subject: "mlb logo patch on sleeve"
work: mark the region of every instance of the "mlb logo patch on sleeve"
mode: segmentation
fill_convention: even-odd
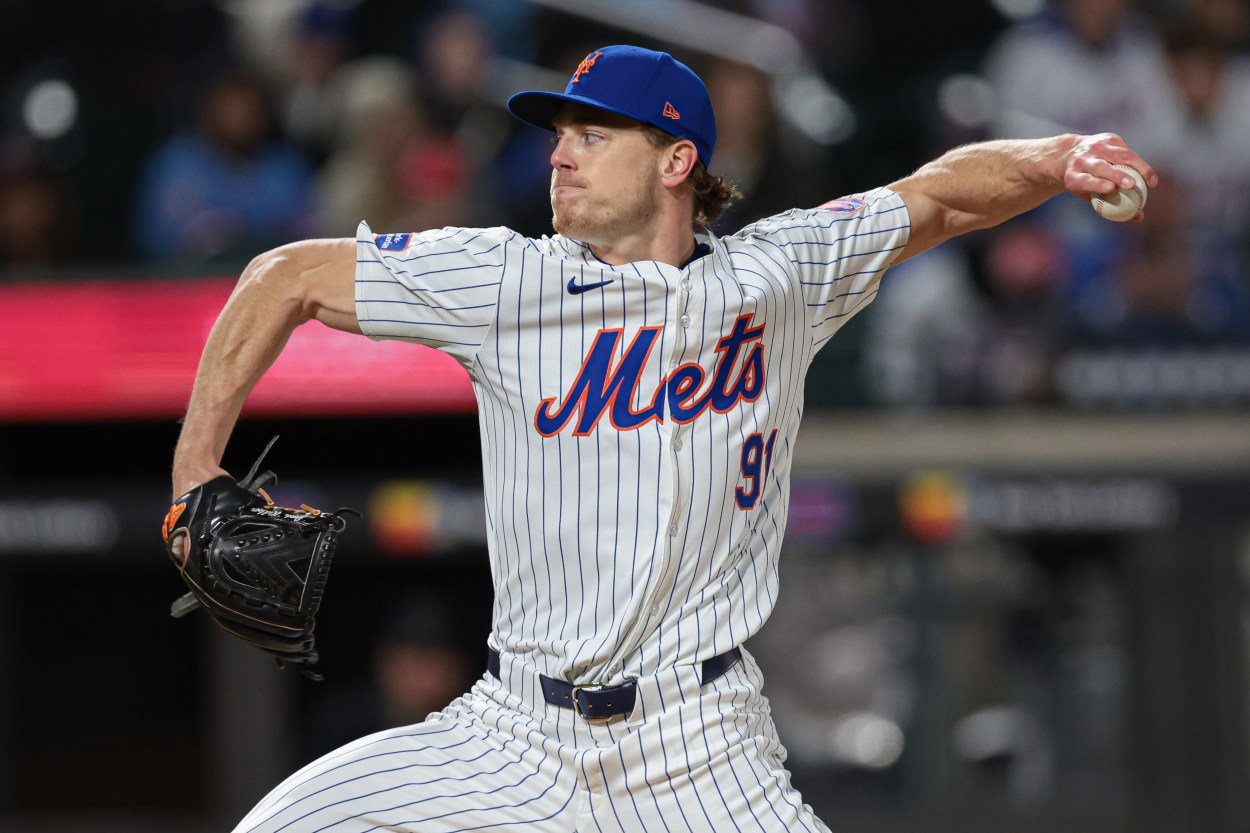
[[[375,243],[378,249],[384,251],[403,251],[407,248],[412,234],[410,233],[402,233],[398,234],[389,234],[375,235]]]
[[[836,213],[849,215],[854,214],[864,207],[865,203],[862,198],[850,196],[845,196],[840,198],[829,201],[817,207],[817,210],[821,210],[830,211]]]

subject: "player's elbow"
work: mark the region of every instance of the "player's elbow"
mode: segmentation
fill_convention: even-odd
[[[252,258],[240,275],[235,293],[245,293],[252,299],[264,298],[283,309],[287,318],[292,319],[294,324],[302,323],[312,317],[305,284],[300,278],[303,271],[302,258],[296,243],[264,252]]]
[[[941,216],[941,234],[944,239],[951,239],[975,231],[991,227],[996,224],[997,219],[986,214],[970,213],[945,206]]]
[[[911,227],[909,256],[934,247],[955,237],[992,226],[1003,218],[995,216],[998,209],[987,201],[969,200],[948,184],[949,176],[940,172],[923,175],[919,173],[891,185],[903,200],[907,208]]]
[[[909,221],[911,226],[907,244],[894,261],[895,265],[935,247],[955,237],[992,225],[985,217],[958,210],[929,199],[925,199],[922,210],[915,209],[917,202],[914,198],[909,205],[910,211]]]
[[[269,250],[254,257],[241,273],[239,284],[262,292],[281,303],[298,323],[354,312],[355,240],[310,240],[294,242]],[[337,319],[326,323],[339,327]]]

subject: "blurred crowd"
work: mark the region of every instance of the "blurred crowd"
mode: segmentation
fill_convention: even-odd
[[[264,3],[145,0],[144,19],[111,20],[110,27],[137,29],[132,43],[82,49],[70,33],[50,51],[38,43],[38,11],[27,3],[28,18],[0,26],[14,40],[26,25],[36,42],[16,45],[27,61],[8,54],[8,110],[0,143],[0,275],[17,278],[105,270],[171,275],[235,273],[257,252],[284,242],[314,236],[353,236],[362,219],[379,231],[504,224],[534,236],[549,232],[548,137],[513,120],[504,107],[507,94],[535,80],[562,87],[569,68],[606,39],[649,40],[522,2],[479,0],[409,3],[392,0],[276,0]],[[742,183],[747,196],[734,221],[829,198],[821,171],[801,173],[777,144],[766,75],[725,59],[698,64],[715,89],[721,117],[720,165]],[[75,30],[85,34],[103,14],[86,6]]]
[[[1244,0],[974,0],[920,7],[892,0],[712,0],[707,4],[767,21],[790,31],[856,115],[855,135],[823,146],[797,136],[776,105],[776,86],[754,66],[600,24],[572,12],[511,0],[268,0],[147,0],[120,8],[82,3],[72,27],[49,27],[43,5],[15,0],[0,11],[0,279],[92,274],[232,274],[267,247],[308,236],[351,236],[362,219],[376,232],[504,224],[532,236],[549,232],[547,138],[508,117],[505,95],[539,78],[558,88],[585,52],[609,42],[629,41],[672,50],[702,73],[713,94],[720,132],[715,168],[735,180],[745,195],[715,229],[729,233],[754,218],[888,182],[955,144],[992,137],[1117,131],[1157,167],[1164,183],[1150,194],[1146,224],[1100,221],[1082,201],[1065,196],[1002,227],[955,241],[893,271],[859,330],[866,398],[889,405],[1044,403],[1060,398],[1085,378],[1056,360],[1070,350],[1235,349],[1250,342],[1250,5]],[[1234,362],[1222,372],[1250,390],[1244,367]]]
[[[953,138],[1033,137],[1068,132],[1118,132],[1156,168],[1162,183],[1149,193],[1145,223],[1102,222],[1082,201],[1063,197],[993,230],[963,238],[895,269],[881,292],[864,356],[879,400],[902,405],[940,402],[992,404],[1104,401],[1131,406],[1250,401],[1244,348],[1250,341],[1250,66],[1247,51],[1250,5],[1240,0],[1203,0],[1147,5],[1129,0],[1053,0],[1040,15],[1008,26],[986,49],[975,75],[951,79],[938,93],[947,134]]]

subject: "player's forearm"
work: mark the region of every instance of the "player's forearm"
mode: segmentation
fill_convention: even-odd
[[[173,488],[175,496],[220,473],[220,465],[228,439],[251,390],[280,353],[295,328],[310,317],[299,292],[296,277],[272,254],[259,257],[246,268],[210,333],[202,353],[186,415],[174,457]]]
[[[196,484],[222,473],[220,463],[229,437],[250,392],[280,353],[297,326],[314,318],[328,326],[348,332],[361,333],[354,305],[355,239],[347,238],[335,240],[310,240],[288,245],[257,257],[248,265],[209,335],[199,365],[184,424],[175,453],[173,473],[174,495],[180,495]]]
[[[1034,208],[1065,189],[1064,178],[1067,158],[1081,137],[1068,134],[1043,139],[1013,140],[996,140],[959,147],[920,168],[908,178],[897,183],[899,189],[914,189],[933,203],[938,212],[944,238],[978,229],[990,227]]]
[[[891,185],[908,207],[911,229],[907,244],[895,260],[895,264],[959,234],[995,225],[1029,210],[1065,190],[1087,199],[1092,193],[1107,194],[1119,187],[1131,187],[1135,181],[1117,166],[1127,166],[1139,172],[1150,188],[1159,184],[1155,171],[1116,134],[1107,133],[1084,136],[1069,134],[1033,140],[997,140],[960,147],[923,166],[912,175]]]

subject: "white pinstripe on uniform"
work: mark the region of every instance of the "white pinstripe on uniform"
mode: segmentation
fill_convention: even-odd
[[[502,653],[502,682],[487,674],[472,691],[424,724],[383,732],[339,750],[291,777],[247,817],[238,830],[717,830],[825,829],[791,790],[756,667],[749,656],[721,678],[701,688],[697,664],[739,645],[759,629],[776,603],[778,556],[786,519],[792,448],[803,409],[803,377],[817,349],[874,296],[882,273],[906,243],[910,225],[902,199],[884,187],[816,209],[787,211],[724,238],[700,235],[711,251],[681,269],[652,261],[610,267],[580,243],[558,236],[534,241],[506,229],[446,229],[411,235],[374,235],[363,223],[358,235],[357,314],[366,335],[415,341],[451,353],[469,370],[479,403],[490,559],[496,592],[489,645]],[[640,682],[634,714],[598,723],[544,703],[537,689],[538,673],[576,683]]]

